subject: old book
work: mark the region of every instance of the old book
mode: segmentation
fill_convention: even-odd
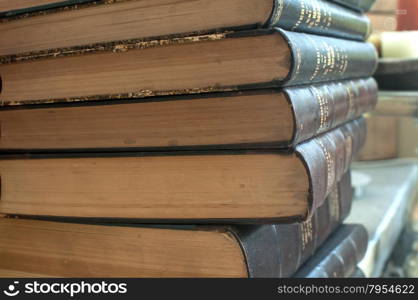
[[[338,228],[332,235],[306,263],[299,269],[295,275],[295,277],[311,278],[347,278],[353,276],[357,271],[357,265],[365,255],[368,243],[368,235],[366,229],[361,225],[346,224]]]
[[[0,12],[0,56],[45,51],[57,52],[55,49],[134,39],[140,39],[195,32],[212,32],[227,30],[251,29],[276,26],[289,30],[319,34],[359,40],[364,40],[369,33],[369,21],[366,17],[323,0],[229,0],[193,1],[183,0],[177,1],[155,0],[109,0],[87,1],[51,1],[45,0],[50,9],[39,11],[40,7]],[[2,9],[22,7],[23,1],[14,0],[5,2],[0,4]],[[82,4],[60,7],[64,5],[79,2],[89,2]],[[28,6],[35,0],[31,0]]]
[[[1,191],[0,214],[127,219],[140,219],[144,222],[200,222],[223,221],[248,223],[304,220],[322,203],[333,187],[347,170],[352,159],[364,143],[366,128],[364,119],[358,119],[297,146],[294,151],[263,150],[255,151],[240,150],[232,151],[187,151],[124,153],[92,154],[63,154],[49,155],[35,154],[24,157],[2,156],[0,170],[2,187]]]
[[[352,9],[362,11],[369,11],[375,2],[377,0],[326,0],[328,1],[337,3]],[[386,1],[388,0],[384,0]]]
[[[148,101],[138,100],[101,102],[81,104],[77,106],[71,105],[28,106],[24,109],[20,106],[13,106],[0,110],[0,150],[12,152],[63,151],[75,150],[94,151],[98,149],[133,149],[138,148],[156,149],[168,147],[172,149],[196,148],[200,147],[221,149],[240,148],[265,148],[294,146],[300,142],[336,127],[348,121],[359,117],[364,113],[373,109],[377,101],[377,84],[372,78],[297,87],[286,88],[282,90],[264,90],[215,94],[154,98]]]
[[[9,277],[14,275],[35,277],[39,276],[58,277],[238,277],[289,277],[312,253],[348,213],[351,201],[351,190],[349,173],[347,174],[310,221],[300,224],[286,225],[236,226],[134,226],[107,226],[87,225],[35,220],[0,218],[0,275]]]
[[[64,102],[82,100],[134,98],[151,96],[220,91],[228,91],[241,89],[284,86],[366,77],[373,73],[377,64],[377,55],[373,44],[285,31],[277,29],[230,33],[225,33],[155,41],[109,45],[88,50],[80,49],[74,52],[59,52],[50,57],[20,57],[19,61],[4,61],[0,66],[2,85],[0,100],[3,105],[13,105],[33,103]]]

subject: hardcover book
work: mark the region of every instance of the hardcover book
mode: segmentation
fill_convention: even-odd
[[[333,190],[328,199],[307,222],[301,224],[285,225],[241,226],[130,226],[113,226],[63,223],[39,220],[30,220],[7,218],[0,218],[0,275],[9,277],[13,274],[32,277],[42,276],[63,277],[242,277],[287,277],[292,275],[338,225],[348,213],[351,201],[350,175],[346,174],[340,183]]]
[[[4,214],[96,218],[127,219],[158,223],[169,222],[219,222],[226,221],[240,223],[295,221],[305,220],[321,205],[333,187],[348,169],[352,159],[364,143],[366,130],[364,119],[358,119],[297,146],[294,151],[263,150],[209,151],[188,151],[85,154],[79,153],[16,155],[2,156],[0,170],[2,187],[1,191],[0,212]]]
[[[3,105],[11,105],[105,99],[139,98],[160,95],[184,94],[297,85],[366,77],[372,75],[377,65],[376,51],[373,45],[366,43],[286,31],[277,29],[224,33],[144,42],[128,41],[122,44],[108,44],[93,48],[80,48],[67,51],[60,51],[39,56],[24,56],[4,57],[0,66],[2,85],[0,101]]]
[[[373,109],[377,101],[377,84],[370,78],[280,89],[222,93],[215,94],[163,97],[154,97],[147,101],[141,100],[119,100],[106,102],[62,104],[5,107],[0,110],[0,125],[1,129],[0,150],[4,152],[79,151],[117,150],[148,149],[194,149],[273,148],[295,146],[301,142],[356,118]]]

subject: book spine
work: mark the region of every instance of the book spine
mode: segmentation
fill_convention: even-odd
[[[284,86],[288,86],[304,84],[309,84],[327,81],[335,81],[347,79],[362,78],[372,76],[377,67],[378,59],[375,47],[369,43],[346,40],[303,33],[291,32],[280,29],[276,29],[287,41],[291,50],[292,60],[292,66],[287,78],[278,83]]]
[[[364,256],[367,249],[368,237],[366,229],[361,225],[342,225],[325,243],[321,249],[295,274],[295,277],[320,278],[348,278],[357,272],[357,265]]]
[[[326,1],[334,2],[354,10],[362,12],[366,12],[369,11],[373,4],[374,4],[375,0],[328,0]]]
[[[348,170],[352,160],[359,152],[365,142],[367,129],[364,118],[360,118],[345,124],[318,137],[310,140],[297,146],[295,150],[297,154],[305,164],[309,175],[310,185],[310,192],[309,199],[310,207],[309,214],[312,214],[318,207],[322,205],[325,199],[330,193],[332,189],[336,184]]]
[[[322,0],[275,0],[273,12],[269,22],[269,26],[274,27],[279,27],[290,31],[294,31],[310,33],[363,41],[369,35],[370,29],[370,22],[367,17],[349,9],[343,8],[336,4]]]
[[[335,188],[335,192],[317,211],[309,221],[303,223],[295,224],[264,225],[258,226],[244,225],[232,227],[231,232],[237,237],[241,244],[247,262],[248,272],[250,277],[287,277],[293,274],[304,261],[314,252],[317,247],[342,221],[347,214],[351,206],[352,195],[351,188],[351,179],[349,171],[338,184]]]
[[[331,234],[342,222],[348,215],[351,209],[351,205],[353,196],[350,172],[347,172],[331,192],[322,206],[317,209],[311,218],[300,224],[282,225],[276,225],[279,235],[280,240],[283,245],[280,249],[281,250],[280,257],[282,263],[280,271],[282,277],[288,277],[294,274],[301,265],[309,259]],[[291,249],[288,249],[289,245],[286,238],[290,235],[295,236],[297,242],[292,244]]]
[[[293,110],[295,122],[295,135],[293,139],[293,145],[296,145],[303,141],[336,127],[346,122],[357,118],[374,108],[377,102],[378,86],[373,78],[350,80],[338,82],[332,82],[324,84],[311,85],[304,87],[295,87],[285,88],[284,91],[291,104]]]

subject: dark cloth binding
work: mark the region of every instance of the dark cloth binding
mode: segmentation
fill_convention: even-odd
[[[298,33],[287,31],[280,29],[276,29],[287,41],[291,50],[292,56],[292,65],[291,70],[288,76],[284,81],[280,82],[281,85],[288,86],[317,83],[327,81],[333,81],[371,76],[376,71],[378,60],[377,52],[373,44],[346,40],[303,33]]]
[[[341,179],[344,173],[348,170],[353,158],[358,154],[365,142],[367,128],[366,121],[362,118],[350,122],[336,129],[301,144],[296,147],[296,152],[304,162],[309,174],[310,186],[310,215],[318,208],[329,194],[334,185]]]
[[[365,40],[370,32],[370,22],[368,18],[361,14],[324,0],[275,0],[274,10],[270,19],[269,26],[282,28],[286,30],[302,32],[337,37],[346,39],[361,40]]]
[[[292,107],[295,121],[295,135],[293,141],[293,146],[307,139],[334,128],[348,121],[359,117],[363,114],[373,109],[377,102],[378,87],[374,79],[368,78],[366,79],[351,80],[321,84],[291,87],[285,88],[284,92],[287,96]]]
[[[358,272],[357,265],[366,253],[368,241],[368,237],[366,229],[361,225],[343,225],[335,231],[314,256],[301,267],[295,275],[295,277],[322,278],[347,278],[353,276],[355,274],[362,275]]]

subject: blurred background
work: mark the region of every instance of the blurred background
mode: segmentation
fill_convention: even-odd
[[[380,57],[378,69],[375,76],[379,84],[379,100],[376,110],[368,116],[368,135],[367,144],[353,168],[353,183],[356,193],[356,198],[351,216],[347,222],[361,222],[367,227],[369,234],[369,247],[365,259],[360,263],[367,276],[380,277],[418,277],[418,212],[417,197],[418,175],[418,26],[418,0],[377,0],[368,15],[372,23],[372,30],[369,41],[375,45]]]

